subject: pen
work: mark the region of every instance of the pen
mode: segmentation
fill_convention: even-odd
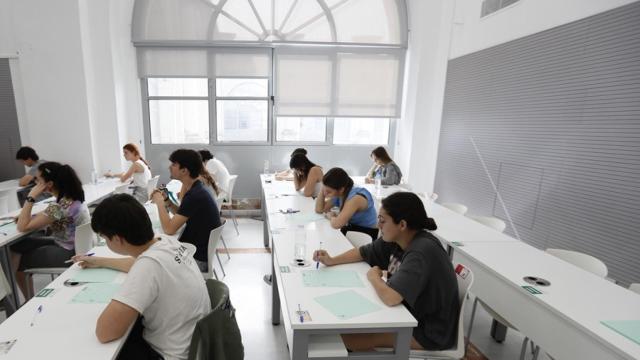
[[[303,313],[301,309],[300,304],[298,304],[299,311],[298,312],[300,316],[300,322],[303,323],[304,321]]]
[[[316,265],[316,269],[320,268],[319,267],[319,260],[318,258]],[[320,241],[319,250],[322,250],[322,241]]]
[[[87,254],[83,255],[85,256],[92,256],[96,254],[94,253],[89,253]],[[70,259],[64,262],[65,263],[69,263],[73,262],[73,259]]]
[[[41,305],[39,305],[34,315],[30,324],[31,327],[33,327],[37,316],[38,314],[42,313],[43,307],[42,303]]]

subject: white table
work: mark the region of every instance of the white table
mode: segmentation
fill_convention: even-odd
[[[96,321],[107,304],[74,304],[69,301],[81,290],[83,286],[68,287],[63,284],[65,280],[73,277],[78,271],[82,271],[77,265],[73,265],[46,287],[57,289],[52,297],[40,298],[34,297],[0,325],[0,341],[18,339],[8,354],[0,355],[4,359],[112,359],[116,357],[127,336],[106,344],[101,344],[97,339],[95,333]],[[94,249],[97,255],[102,256],[119,257],[104,247],[99,247]],[[43,305],[42,313],[36,316],[34,327],[30,326],[39,305]],[[126,277],[125,272],[116,277],[115,282],[122,283]]]
[[[352,289],[381,307],[381,310],[346,320],[338,319],[315,301],[315,297],[346,290],[346,288],[308,288],[303,285],[301,270],[315,270],[315,265],[299,268],[292,265],[296,229],[299,224],[293,220],[293,214],[282,214],[278,211],[290,208],[311,214],[316,206],[314,200],[295,193],[291,182],[273,180],[269,183],[264,181],[272,179],[261,176],[263,199],[263,211],[267,236],[272,233],[272,324],[279,324],[281,310],[292,359],[307,359],[308,349],[315,337],[329,334],[386,332],[396,334],[396,353],[368,354],[366,358],[407,359],[412,331],[418,323],[404,306],[387,307],[379,298],[365,276],[370,267],[364,262],[340,265],[332,268],[338,270],[353,270],[358,274],[365,287]],[[338,230],[331,227],[328,220],[320,219],[305,225],[307,258],[310,262],[313,252],[323,241],[323,248],[335,255],[353,248],[347,239]],[[310,314],[312,321],[301,323],[297,314],[298,304]],[[280,270],[280,266],[289,266],[291,272],[283,274]]]
[[[457,247],[454,256],[455,261],[465,264],[474,272],[473,292],[543,349],[556,359],[640,359],[640,346],[601,324],[602,320],[640,320],[640,296],[628,290],[524,243],[519,241],[486,241],[482,242],[464,242],[463,246]],[[542,294],[534,295],[523,289],[522,285],[530,285],[522,279],[526,276],[540,277],[551,282],[551,286],[535,286]]]

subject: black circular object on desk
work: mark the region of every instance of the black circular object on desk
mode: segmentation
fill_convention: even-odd
[[[545,279],[533,276],[526,276],[522,279],[526,282],[533,285],[542,286],[548,286],[551,284],[550,281],[549,281]]]

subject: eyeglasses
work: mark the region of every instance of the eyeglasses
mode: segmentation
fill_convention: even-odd
[[[378,223],[381,225],[383,225],[385,222],[385,220],[383,216],[382,215],[378,215],[377,218]]]

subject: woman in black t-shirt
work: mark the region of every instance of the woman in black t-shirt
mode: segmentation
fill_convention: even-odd
[[[418,322],[418,326],[414,328],[411,344],[411,349],[442,350],[452,348],[456,342],[459,305],[456,275],[446,252],[437,238],[429,232],[437,228],[434,220],[428,217],[421,201],[417,195],[409,192],[397,192],[384,199],[378,217],[378,225],[382,236],[372,243],[348,251],[335,257],[330,256],[325,250],[315,250],[314,259],[328,266],[361,261],[365,261],[372,267],[366,275],[382,301],[389,306],[404,304]],[[375,334],[343,334],[342,338],[347,348],[353,351],[370,351],[377,347],[393,347],[395,343],[395,335],[390,333],[377,333]],[[387,281],[382,280],[386,272]]]

